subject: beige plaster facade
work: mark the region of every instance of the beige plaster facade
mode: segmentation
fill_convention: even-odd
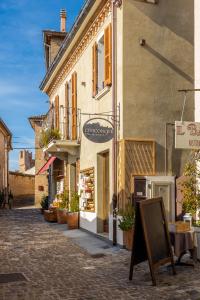
[[[112,141],[100,144],[91,142],[83,135],[82,130],[84,123],[95,114],[109,112],[113,115],[113,99],[118,114],[116,123],[118,152],[117,163],[119,184],[117,193],[121,195],[125,202],[130,192],[131,175],[177,175],[181,175],[183,166],[188,155],[187,151],[179,151],[174,149],[174,120],[180,120],[183,96],[177,89],[193,88],[194,57],[193,52],[193,1],[182,0],[172,1],[159,0],[157,4],[152,4],[143,1],[129,0],[124,0],[120,6],[120,1],[113,1],[117,5],[112,8],[112,1],[87,1],[85,8],[86,14],[72,30],[72,38],[64,41],[60,57],[54,61],[54,66],[47,73],[41,85],[41,90],[49,95],[51,105],[55,105],[55,99],[59,97],[59,105],[65,107],[66,103],[66,86],[70,81],[75,71],[77,75],[77,107],[80,111],[79,120],[77,127],[80,134],[77,141],[69,141],[56,147],[56,143],[47,147],[46,151],[64,160],[68,165],[69,170],[80,158],[80,172],[94,167],[94,202],[95,210],[91,212],[83,209],[80,213],[80,226],[95,233],[100,233],[107,231],[104,226],[105,215],[108,215],[109,239],[113,239],[112,197],[114,190],[113,177],[114,163],[112,159],[114,150]],[[92,92],[93,86],[93,62],[92,57],[93,45],[101,40],[108,25],[112,24],[112,50],[113,81],[111,85],[107,86],[94,97]],[[194,100],[192,94],[188,100],[183,120],[194,120]],[[76,155],[70,155],[70,149],[76,146]],[[132,162],[138,154],[137,167]],[[67,180],[72,180],[74,176],[69,172]],[[60,116],[62,124],[65,120]],[[112,120],[108,115],[107,119]],[[107,194],[109,199],[105,199]]]

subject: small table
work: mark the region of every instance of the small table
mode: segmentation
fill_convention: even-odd
[[[188,251],[191,253],[191,257],[195,262],[196,260],[196,248],[194,244],[194,232],[192,229],[191,231],[185,232],[170,232],[170,235],[171,243],[174,248],[174,253],[178,258],[178,259],[175,264],[178,265],[190,266],[194,266],[193,264],[185,263],[181,262],[181,259],[186,252]]]

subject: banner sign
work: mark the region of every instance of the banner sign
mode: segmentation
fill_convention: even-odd
[[[86,138],[91,141],[95,143],[104,143],[110,141],[114,136],[114,128],[112,123],[106,119],[102,118],[93,118],[87,121],[86,121],[83,127],[83,132]]]
[[[186,149],[200,149],[200,123],[194,122],[186,122],[176,121],[175,124],[175,148]]]

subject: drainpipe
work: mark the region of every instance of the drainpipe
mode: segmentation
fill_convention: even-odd
[[[112,143],[112,152],[113,150],[112,161],[113,170],[112,174],[113,190],[112,202],[113,212],[113,245],[117,245],[117,217],[116,213],[117,209],[117,126],[116,122],[117,116],[117,111],[116,90],[116,53],[115,51],[116,47],[115,42],[116,44],[116,29],[115,27],[116,23],[115,6],[119,6],[116,0],[112,0],[112,109],[113,113],[114,133],[114,137]]]

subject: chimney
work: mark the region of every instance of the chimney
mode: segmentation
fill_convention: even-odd
[[[66,10],[64,9],[63,8],[60,12],[60,31],[62,32],[66,32]]]

